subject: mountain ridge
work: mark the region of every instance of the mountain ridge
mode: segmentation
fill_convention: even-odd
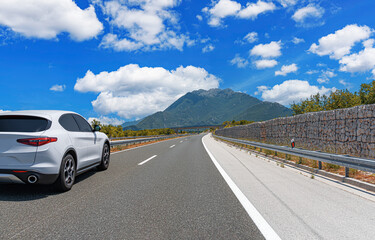
[[[245,93],[237,92],[230,89],[216,89],[206,90],[197,90],[187,93],[178,99],[163,111],[159,111],[144,118],[134,126],[128,126],[127,129],[146,129],[165,128],[186,126],[217,125],[225,121],[240,120],[258,121],[271,119],[276,117],[289,116],[292,114],[292,110],[280,104],[276,103],[264,102]]]

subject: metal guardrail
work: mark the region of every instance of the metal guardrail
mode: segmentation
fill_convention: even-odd
[[[110,145],[113,146],[125,145],[139,143],[152,141],[173,138],[177,137],[177,135],[165,135],[167,136],[151,137],[145,137],[133,139],[125,140],[115,140],[117,141],[110,140]]]
[[[168,136],[166,135],[150,135],[148,136],[137,136],[121,137],[117,137],[109,138],[110,141],[119,140],[133,139],[146,138],[152,138],[159,137]]]
[[[317,151],[312,151],[298,148],[294,148],[283,146],[274,145],[256,142],[224,137],[216,135],[213,135],[214,137],[228,141],[241,144],[248,145],[260,148],[297,156],[310,159],[342,166],[346,167],[345,174],[347,178],[349,173],[349,168],[375,173],[375,160],[359,158],[346,155],[333,154]],[[319,169],[321,169],[321,163],[319,163]]]

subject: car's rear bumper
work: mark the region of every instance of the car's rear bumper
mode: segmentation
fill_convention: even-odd
[[[43,174],[38,172],[32,171],[15,170],[5,169],[0,169],[0,183],[28,183],[28,177],[32,175],[36,177],[37,179],[38,180],[34,183],[37,184],[50,184],[54,183],[57,179],[58,178],[58,174]]]
[[[0,173],[0,183],[22,183],[20,184],[24,183],[23,181],[14,175],[12,174],[8,174]]]

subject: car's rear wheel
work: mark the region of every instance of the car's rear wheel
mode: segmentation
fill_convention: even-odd
[[[108,144],[106,144],[108,143],[104,144],[102,154],[102,159],[100,165],[98,166],[98,170],[102,170],[101,171],[108,169],[110,160],[110,148]]]
[[[55,186],[58,190],[63,192],[68,191],[71,189],[74,183],[76,175],[76,163],[74,158],[71,154],[67,154],[63,159],[62,162],[59,176],[55,183]]]

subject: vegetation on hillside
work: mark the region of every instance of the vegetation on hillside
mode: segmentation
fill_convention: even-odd
[[[94,128],[94,125],[99,125],[101,128],[100,132],[101,132],[105,133],[108,137],[112,138],[121,137],[142,136],[163,135],[168,135],[175,134],[175,131],[171,129],[167,128],[161,129],[148,129],[135,131],[131,130],[123,130],[122,126],[120,125],[116,126],[110,125],[105,125],[96,120],[92,120],[94,121],[91,121],[91,124]]]
[[[278,117],[291,116],[293,111],[277,103],[263,102],[247,94],[238,92],[228,89],[212,89],[210,90],[199,90],[188,93],[180,98],[162,112],[158,112],[145,118],[135,126],[139,129],[147,129],[168,127],[189,126],[216,125],[228,120],[244,120],[259,121],[266,120]]]
[[[244,125],[249,124],[255,122],[253,121],[243,120],[237,121],[234,120],[230,121],[226,121],[221,124],[224,125],[224,128],[231,127],[239,125]]]
[[[361,84],[360,92],[353,92],[353,93],[346,89],[344,90],[336,90],[335,92],[331,92],[330,95],[321,95],[319,94],[313,95],[309,98],[298,103],[294,103],[291,105],[294,115],[303,114],[303,113],[330,110],[352,107],[365,104],[371,104],[375,103],[375,81],[370,82],[372,83],[366,84],[367,83]]]

